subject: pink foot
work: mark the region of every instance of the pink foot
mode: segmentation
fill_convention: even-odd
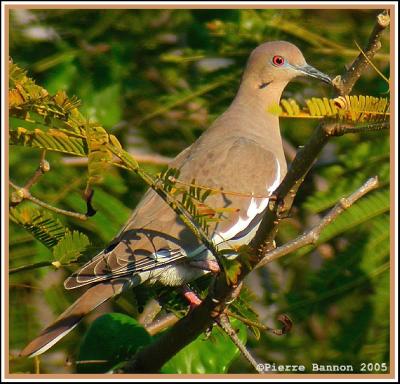
[[[182,287],[183,295],[188,302],[189,302],[190,310],[191,311],[202,303],[202,300],[187,286],[185,285]]]

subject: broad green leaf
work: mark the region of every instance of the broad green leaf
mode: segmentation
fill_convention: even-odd
[[[204,334],[200,335],[197,339],[183,349],[164,365],[161,371],[163,373],[173,373],[184,374],[188,373],[195,374],[206,374],[227,373],[228,369],[234,358],[238,356],[240,352],[236,346],[225,332],[215,325],[212,330],[211,334],[207,339]],[[239,338],[246,345],[247,337],[246,325],[235,319],[231,319],[232,328],[237,331]]]
[[[93,322],[86,334],[81,344],[77,361],[77,373],[105,373],[119,363],[126,360],[134,355],[138,348],[146,345],[150,343],[152,339],[145,329],[134,319],[126,315],[118,313],[109,313],[98,318]]]

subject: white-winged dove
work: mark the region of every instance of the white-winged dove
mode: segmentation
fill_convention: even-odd
[[[223,219],[209,224],[209,232],[217,247],[236,246],[248,242],[258,226],[271,194],[285,176],[287,169],[277,115],[268,112],[268,108],[279,103],[283,90],[294,77],[307,75],[331,84],[329,77],[306,63],[301,51],[291,43],[278,41],[261,44],[251,53],[237,94],[229,108],[205,131],[197,141],[178,155],[168,166],[180,170],[179,181],[188,184],[195,180],[196,184],[223,191],[209,195],[206,201],[207,206],[215,209],[226,208]],[[91,287],[21,352],[21,356],[34,356],[44,352],[74,328],[85,315],[107,300],[126,289],[144,283],[179,287],[214,269],[215,261],[207,250],[181,221],[174,212],[151,188],[144,196],[124,227],[107,248],[93,258],[64,282],[65,288],[70,289],[86,286]]]

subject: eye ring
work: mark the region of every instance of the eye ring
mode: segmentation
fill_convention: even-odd
[[[285,59],[281,56],[279,55],[275,55],[274,57],[273,55],[272,61],[273,65],[277,66],[281,66],[285,63]]]

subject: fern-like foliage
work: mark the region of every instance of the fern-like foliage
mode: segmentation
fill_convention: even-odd
[[[61,265],[66,265],[75,262],[79,259],[83,252],[90,244],[89,240],[87,236],[77,231],[69,232],[71,231],[67,230],[64,237],[54,246],[53,251],[53,257],[55,261]]]
[[[86,156],[88,151],[87,148],[87,144],[84,139],[70,136],[61,131],[52,129],[45,131],[37,128],[31,131],[23,127],[18,127],[17,129],[13,129],[9,131],[10,143],[12,145],[19,145],[28,147],[37,148],[78,156]]]
[[[348,231],[353,228],[355,228],[377,216],[384,214],[390,210],[390,193],[389,189],[382,189],[369,194],[363,198],[343,213],[322,232],[319,241],[321,243]]]
[[[96,124],[88,124],[86,130],[86,134],[88,146],[88,174],[87,189],[93,184],[98,183],[102,181],[104,172],[109,164],[111,163],[113,156],[107,145],[109,142],[109,134],[100,126]]]
[[[200,228],[208,235],[209,233],[209,224],[219,220],[217,217],[218,209],[214,209],[208,206],[205,201],[214,192],[211,190],[201,186],[196,186],[194,179],[188,186],[179,183],[180,170],[173,168],[168,168],[158,175],[157,180],[162,183],[164,189],[170,194],[178,199],[182,205],[191,215]]]
[[[15,223],[20,225],[23,227],[33,236],[48,248],[54,247],[65,235],[65,228],[58,219],[54,218],[49,212],[32,208],[25,207],[23,208],[11,208],[9,214],[10,219]]]
[[[21,226],[45,246],[52,251],[53,259],[51,262],[54,266],[58,267],[72,263],[78,260],[84,251],[90,244],[89,240],[87,236],[77,231],[72,232],[61,223],[58,219],[53,216],[50,212],[29,207],[18,208],[10,209],[10,219],[15,223]]]
[[[122,148],[115,136],[108,133],[98,124],[88,121],[77,109],[81,102],[75,97],[69,98],[64,91],[59,91],[52,97],[45,89],[35,84],[33,80],[27,76],[26,72],[11,62],[10,67],[10,75],[9,106],[11,121],[10,144],[44,149],[77,156],[88,156],[88,178],[87,187],[102,181],[103,175],[107,168],[107,164],[111,163],[116,149]]]
[[[390,142],[389,137],[385,137],[377,143],[373,141],[365,141],[358,144],[350,150],[347,150],[342,153],[338,154],[338,160],[332,163],[316,165],[316,169],[322,177],[329,181],[329,186],[322,190],[317,191],[313,194],[307,196],[303,206],[307,211],[314,213],[318,213],[330,208],[342,197],[348,195],[358,188],[364,181],[373,175],[377,175],[379,179],[380,188],[384,188],[388,186],[390,179],[390,166],[389,162],[390,150]]]
[[[273,113],[281,117],[300,118],[321,118],[328,117],[335,118],[341,121],[363,123],[373,123],[387,121],[389,118],[389,102],[388,98],[359,95],[360,96],[353,95],[351,96],[341,96],[333,99],[323,98],[312,98],[305,101],[306,106],[302,107],[293,99],[282,99],[279,105],[273,105],[268,107],[268,112]]]

